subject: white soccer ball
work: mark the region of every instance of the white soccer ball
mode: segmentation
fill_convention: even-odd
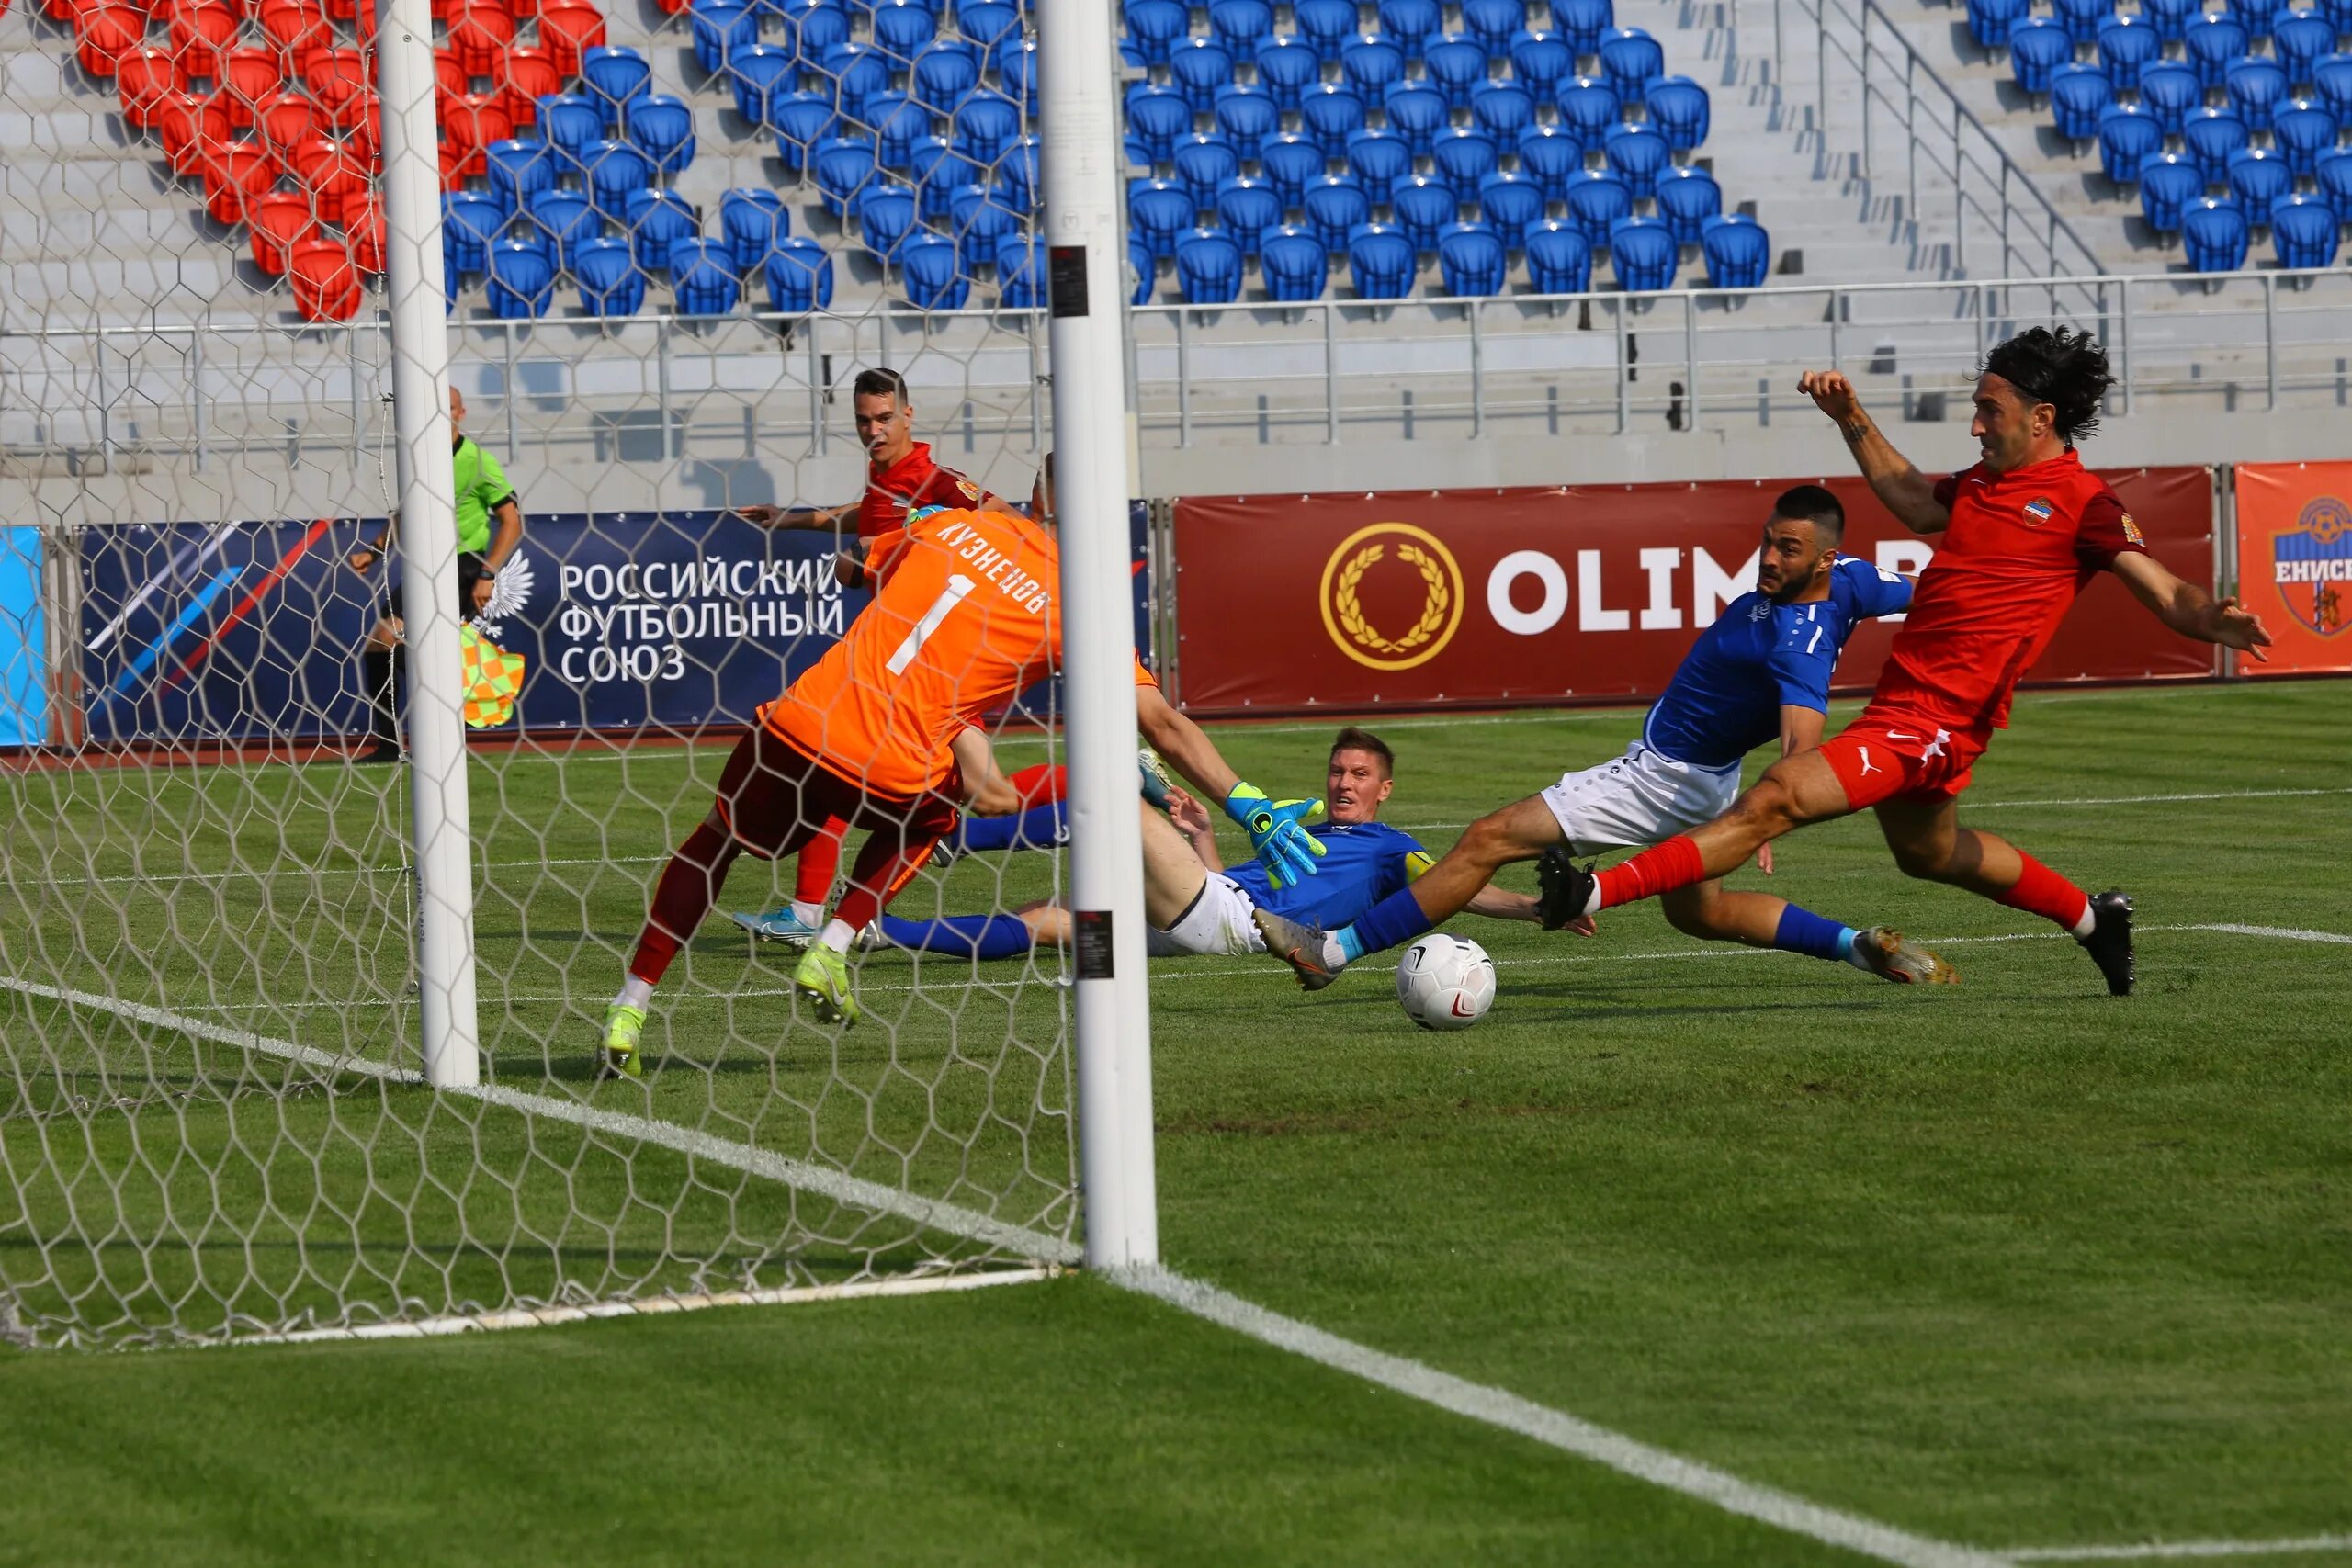
[[[1422,939],[1407,952],[1396,972],[1397,1000],[1408,1018],[1424,1029],[1451,1031],[1467,1028],[1487,1013],[1495,999],[1497,980],[1494,963],[1479,943],[1437,932]]]

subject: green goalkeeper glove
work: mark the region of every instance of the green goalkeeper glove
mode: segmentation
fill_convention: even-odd
[[[1320,818],[1325,811],[1321,800],[1271,801],[1262,790],[1246,783],[1238,783],[1223,803],[1229,817],[1248,832],[1254,854],[1265,866],[1274,886],[1292,886],[1317,872],[1313,861],[1325,853],[1325,846],[1300,824]]]

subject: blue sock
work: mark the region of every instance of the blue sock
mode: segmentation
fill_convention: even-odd
[[[1334,934],[1344,957],[1351,962],[1367,953],[1402,945],[1432,930],[1435,924],[1422,909],[1409,886],[1387,897],[1351,924]]]
[[[960,835],[964,852],[980,852],[1021,849],[1049,849],[1067,841],[1067,829],[1062,802],[1051,802],[1016,814],[986,818],[967,817],[963,819]]]
[[[1772,943],[1774,948],[1834,962],[1848,959],[1857,933],[1853,929],[1804,909],[1792,903],[1786,906],[1776,929]]]
[[[1013,957],[1029,951],[1033,944],[1031,933],[1020,916],[1009,915],[951,917],[936,920],[914,921],[884,915],[880,920],[883,937],[897,947],[989,960]]]

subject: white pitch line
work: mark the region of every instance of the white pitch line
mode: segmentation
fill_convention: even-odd
[[[2352,1533],[2256,1540],[2210,1540],[2066,1547],[2010,1548],[2000,1555],[2015,1562],[2081,1562],[2220,1558],[2352,1551]]]

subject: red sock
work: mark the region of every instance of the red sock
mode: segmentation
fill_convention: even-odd
[[[797,860],[795,902],[822,906],[830,901],[848,824],[839,818],[828,818],[820,830],[803,847]]]
[[[657,883],[649,916],[628,966],[629,975],[650,985],[659,984],[677,953],[714,906],[729,867],[741,850],[724,831],[707,822],[699,826],[673,855]]]
[[[2019,852],[2022,867],[2020,877],[2011,888],[1993,896],[1997,903],[2043,917],[2072,932],[2076,931],[2088,912],[2088,897],[2083,890],[2029,854]]]
[[[1702,881],[1705,875],[1702,860],[1695,842],[1687,835],[1678,835],[1599,874],[1600,908],[1611,908],[1658,895]]]
[[[1022,798],[1023,810],[1064,800],[1067,794],[1067,767],[1060,765],[1040,763],[1019,771],[1009,776],[1009,781]]]

